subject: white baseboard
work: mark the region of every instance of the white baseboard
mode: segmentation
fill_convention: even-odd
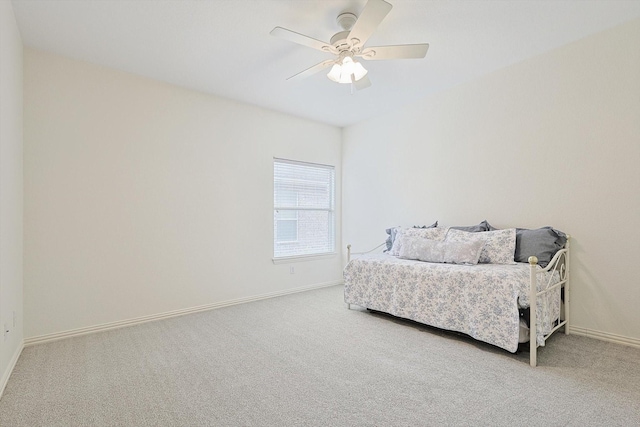
[[[571,325],[569,328],[569,333],[572,334],[584,336],[601,340],[638,348],[640,348],[640,339],[628,337],[623,336],[605,332],[594,330]]]
[[[4,392],[5,388],[12,373],[15,367],[21,353],[24,348],[24,341],[22,341],[16,350],[7,368],[3,374],[0,380],[0,399]]]
[[[102,324],[33,337],[24,339],[24,346],[30,346],[72,337],[110,330],[163,319],[185,315],[229,306],[261,300],[316,289],[343,284],[342,280],[311,285],[282,291],[278,291],[254,296],[236,299],[162,313]]]

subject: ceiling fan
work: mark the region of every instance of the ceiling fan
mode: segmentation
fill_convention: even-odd
[[[352,13],[346,12],[338,15],[337,22],[343,30],[337,33],[331,38],[329,43],[280,27],[275,27],[270,34],[293,42],[335,55],[334,59],[326,60],[292,76],[286,80],[292,80],[304,78],[332,66],[327,76],[331,80],[338,83],[352,84],[352,89],[361,90],[371,85],[367,72],[357,58],[369,60],[408,59],[417,59],[424,58],[429,47],[428,43],[369,47],[364,46],[368,39],[392,8],[391,4],[383,0],[368,0],[359,17]]]

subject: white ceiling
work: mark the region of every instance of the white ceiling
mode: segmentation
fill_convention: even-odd
[[[368,42],[369,46],[427,42],[431,46],[425,60],[363,61],[374,86],[351,95],[349,86],[330,82],[322,72],[301,81],[285,81],[288,77],[330,57],[324,53],[270,36],[269,32],[277,25],[326,41],[340,30],[335,21],[339,12],[350,11],[358,14],[367,0],[29,0],[12,0],[17,21],[25,45],[183,86],[189,88],[339,126],[346,126],[389,111],[428,95],[640,16],[640,0],[521,0],[515,1],[463,0],[388,0],[394,7]]]

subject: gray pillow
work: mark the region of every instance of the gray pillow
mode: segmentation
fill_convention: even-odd
[[[551,227],[544,227],[537,229],[516,229],[516,239],[515,262],[528,262],[529,256],[536,256],[538,259],[538,264],[542,267],[546,267],[558,250],[563,248],[567,241],[566,234]]]
[[[450,227],[450,228],[463,231],[472,232],[478,232],[491,231],[496,229],[491,226],[490,226],[486,220],[485,220],[480,223],[476,225],[470,226],[458,226]]]
[[[386,248],[387,248],[385,252],[390,251],[392,247],[396,237],[397,230],[401,228],[400,226],[396,226],[398,227],[393,227],[385,230],[388,235],[389,235],[386,241]],[[435,228],[439,225],[437,220],[436,222],[428,226],[413,226],[413,228]]]
[[[496,228],[491,225],[490,225],[486,220],[481,223],[481,224],[485,224],[487,227],[489,232],[490,231],[495,231],[499,229],[497,228]]]

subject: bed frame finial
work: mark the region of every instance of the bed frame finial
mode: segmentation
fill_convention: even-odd
[[[529,264],[534,265],[538,264],[538,258],[535,256],[530,256],[528,259]]]

